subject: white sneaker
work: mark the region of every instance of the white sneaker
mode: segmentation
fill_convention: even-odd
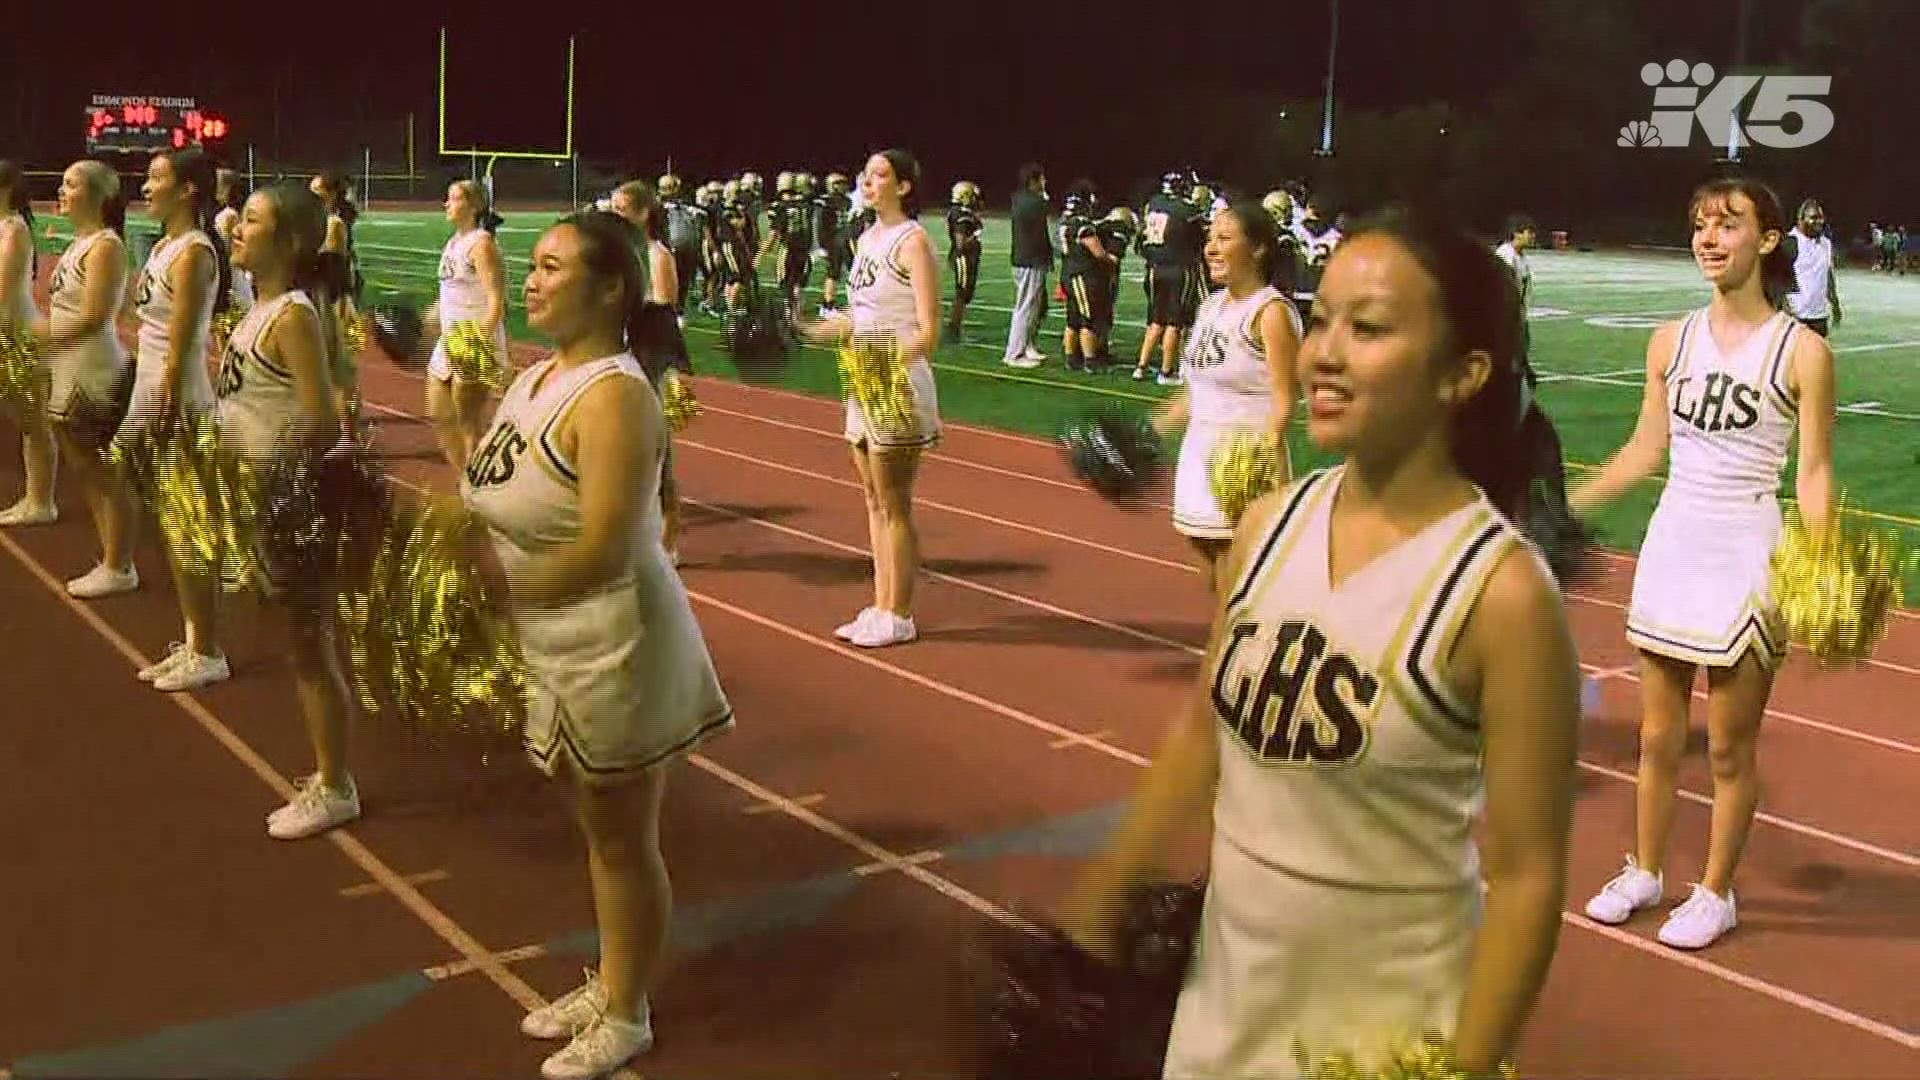
[[[1705,948],[1737,925],[1736,903],[1732,890],[1723,898],[1695,883],[1689,897],[1671,913],[1657,935],[1659,941],[1672,947],[1691,950]]]
[[[1635,912],[1658,905],[1663,896],[1663,875],[1656,875],[1641,868],[1634,856],[1628,855],[1625,861],[1625,868],[1605,885],[1586,905],[1585,912],[1591,919],[1609,925],[1618,925],[1628,920]]]
[[[1039,363],[1046,359],[1046,355],[1033,346],[1029,345],[1023,353],[1023,358]]]
[[[1044,358],[1024,354],[1003,359],[1003,365],[1018,369],[1032,369],[1040,367]]]
[[[861,610],[853,620],[838,627],[834,632],[834,636],[838,639],[851,642],[858,636],[879,612],[877,607],[869,606]]]
[[[326,787],[317,774],[306,779],[301,788],[290,802],[267,817],[268,834],[275,839],[292,840],[305,838],[357,819],[362,814],[357,789],[350,778],[347,792],[336,792]]]
[[[117,570],[102,564],[98,564],[84,576],[67,581],[66,586],[69,594],[78,598],[101,598],[131,592],[139,587],[140,581],[137,569],[130,565],[126,570]]]
[[[545,1080],[590,1080],[607,1075],[651,1048],[654,1040],[648,1007],[643,1003],[639,1022],[633,1023],[613,1019],[602,1012],[596,1012],[589,1024],[579,1030],[567,1047],[548,1057],[542,1064],[541,1073]]]
[[[1176,387],[1184,385],[1184,376],[1177,372],[1171,375],[1164,373],[1159,374],[1156,378],[1157,384],[1164,387]]]
[[[57,507],[52,505],[36,507],[29,503],[27,499],[23,499],[0,513],[0,527],[35,525],[56,523],[59,516]]]
[[[184,655],[166,670],[157,674],[153,680],[154,689],[168,693],[188,691],[230,678],[230,668],[226,655],[208,656],[183,648]]]
[[[856,631],[850,642],[863,648],[877,648],[912,642],[917,636],[917,627],[912,619],[903,617],[891,612],[882,610],[877,612],[866,626]]]
[[[152,682],[172,668],[177,663],[184,659],[189,651],[184,643],[176,642],[169,644],[167,654],[159,660],[137,672],[137,678],[143,682]]]
[[[547,1005],[528,1013],[522,1020],[521,1033],[533,1038],[548,1040],[566,1038],[590,1025],[594,1019],[605,1010],[606,999],[604,988],[594,970],[587,968],[583,984]]]

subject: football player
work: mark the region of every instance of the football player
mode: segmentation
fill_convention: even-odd
[[[1319,280],[1333,251],[1341,239],[1341,233],[1335,222],[1327,219],[1324,198],[1316,195],[1308,198],[1300,223],[1295,230],[1295,238],[1300,248],[1300,274],[1293,297],[1304,318],[1311,308]]]
[[[1100,356],[1103,368],[1111,365],[1112,328],[1122,276],[1125,253],[1135,245],[1139,229],[1136,214],[1127,206],[1114,206],[1097,225],[1103,246],[1113,261],[1110,271],[1107,276],[1108,294],[1105,324],[1095,328],[1102,347]]]
[[[1163,175],[1160,191],[1148,203],[1141,216],[1140,249],[1147,268],[1143,281],[1149,304],[1148,320],[1133,376],[1135,380],[1149,379],[1155,350],[1160,351],[1159,385],[1180,386],[1179,362],[1182,332],[1191,322],[1193,306],[1189,301],[1197,286],[1195,268],[1200,251],[1203,226],[1190,197],[1195,183],[1190,172],[1174,171]]]
[[[1299,282],[1301,251],[1292,227],[1295,218],[1294,201],[1286,190],[1275,189],[1262,198],[1262,206],[1275,225],[1278,246],[1274,256],[1270,284],[1291,302]]]
[[[851,216],[850,180],[844,174],[836,172],[829,175],[815,215],[816,241],[826,252],[820,317],[825,318],[834,312],[837,286],[852,263],[851,241],[843,242],[843,234],[848,229]]]
[[[673,174],[659,176],[658,190],[665,212],[667,243],[673,255],[677,274],[678,292],[675,308],[677,315],[684,319],[686,304],[695,274],[701,263],[707,213],[703,208],[688,200],[681,178]]]
[[[721,207],[716,219],[715,234],[718,257],[717,272],[723,289],[726,312],[739,310],[742,284],[747,286],[747,299],[757,293],[758,280],[755,263],[757,248],[757,230],[740,184],[731,181],[723,186]]]
[[[769,209],[767,235],[760,257],[772,254],[777,261],[780,287],[790,319],[797,314],[800,298],[810,276],[812,241],[812,217],[810,199],[799,189],[799,174],[784,172],[776,177],[776,200]]]
[[[1106,277],[1118,264],[1104,246],[1096,222],[1097,196],[1090,183],[1079,181],[1069,191],[1064,200],[1058,232],[1061,256],[1061,284],[1067,309],[1066,328],[1062,338],[1066,365],[1072,371],[1101,370],[1105,351],[1097,327],[1111,324],[1110,292]]]
[[[971,181],[960,181],[951,188],[951,202],[946,215],[948,238],[948,258],[955,289],[946,331],[948,338],[957,341],[962,337],[965,312],[975,294],[981,255],[981,239],[983,224],[978,212],[982,196],[977,184]]]

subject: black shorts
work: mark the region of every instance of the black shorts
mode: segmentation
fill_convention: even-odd
[[[958,304],[969,304],[975,297],[981,253],[979,246],[954,249],[949,252],[950,271],[954,282],[954,302]]]
[[[1196,307],[1192,299],[1194,288],[1193,274],[1190,270],[1149,265],[1147,271],[1147,283],[1150,325],[1185,327],[1191,325]]]
[[[837,281],[844,280],[853,260],[852,245],[844,243],[835,243],[828,246],[825,275],[827,279]]]
[[[1112,292],[1102,273],[1074,273],[1064,279],[1063,286],[1066,294],[1067,326],[1069,330],[1090,330],[1101,334],[1112,325],[1113,317]]]

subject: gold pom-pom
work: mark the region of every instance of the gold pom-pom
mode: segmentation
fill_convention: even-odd
[[[482,333],[478,324],[471,320],[462,320],[447,327],[445,350],[455,376],[462,381],[479,384],[496,391],[504,389],[506,383],[502,358],[496,355],[495,342],[488,336]]]
[[[46,390],[47,370],[40,362],[35,340],[23,330],[11,331],[0,325],[0,401],[27,410],[35,409],[43,402]]]
[[[210,414],[188,414],[165,426],[148,426],[133,440],[113,444],[108,451],[108,461],[131,476],[141,497],[156,518],[164,543],[175,561],[199,573],[217,573],[231,581],[243,576],[253,548],[254,496],[252,479],[244,463],[234,456],[221,454],[217,425]]]
[[[464,736],[469,743],[479,742],[483,752],[511,744],[524,718],[526,675],[509,616],[490,602],[466,544],[473,520],[456,506],[397,507],[386,521],[367,577],[346,589],[338,599],[339,626],[358,700],[371,715],[389,714],[405,728],[437,737]]]
[[[673,433],[684,431],[701,412],[702,408],[686,379],[675,370],[669,369],[663,373],[660,381],[659,396],[665,421]]]
[[[210,334],[217,350],[224,351],[236,327],[245,314],[230,308],[213,314],[210,325]]]
[[[1771,559],[1772,594],[1790,639],[1821,663],[1866,662],[1886,631],[1891,611],[1904,603],[1904,575],[1911,567],[1913,556],[1904,551],[1900,537],[1890,531],[1877,532],[1849,522],[1843,500],[1838,501],[1827,527],[1816,534],[1807,527],[1797,505],[1785,510],[1783,536]]]
[[[1210,488],[1219,507],[1230,522],[1237,523],[1249,505],[1286,482],[1290,471],[1286,445],[1270,433],[1257,433],[1249,431],[1230,435],[1217,446],[1210,458],[1208,471]]]
[[[861,407],[870,426],[879,431],[901,433],[911,430],[915,417],[915,396],[897,340],[892,334],[861,335],[839,351],[839,369],[844,393],[851,395]]]
[[[345,321],[342,330],[346,351],[349,356],[357,356],[366,349],[368,338],[368,332],[364,321],[357,317]]]
[[[1378,1064],[1363,1064],[1353,1052],[1344,1050],[1318,1054],[1311,1052],[1303,1041],[1296,1040],[1294,1058],[1304,1080],[1490,1080],[1493,1076],[1505,1080],[1517,1080],[1517,1069],[1509,1062],[1503,1062],[1493,1072],[1470,1073],[1457,1063],[1452,1045],[1440,1036],[1430,1034],[1422,1038],[1386,1048],[1376,1057]]]

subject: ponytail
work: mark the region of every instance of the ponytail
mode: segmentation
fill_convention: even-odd
[[[124,240],[127,211],[127,202],[123,193],[117,189],[103,201],[101,209],[103,224]]]
[[[215,224],[218,207],[217,192],[217,170],[212,158],[197,146],[165,154],[179,182],[190,184],[194,188],[193,209],[195,225],[207,238],[214,251],[217,273],[213,312],[216,316],[227,311],[231,303],[232,270],[225,245]]]

